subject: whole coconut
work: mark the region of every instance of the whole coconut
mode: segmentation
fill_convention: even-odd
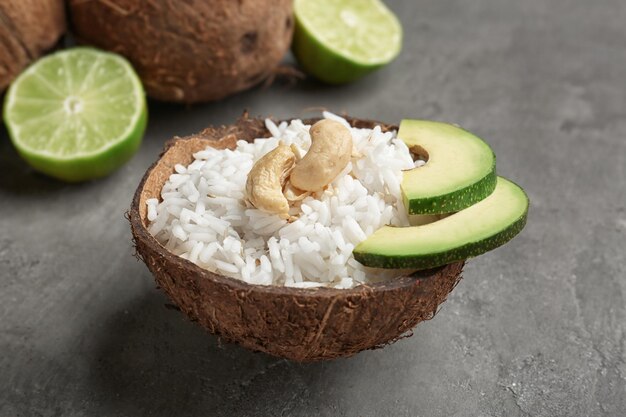
[[[0,91],[4,90],[25,67],[55,45],[66,30],[65,9],[63,0],[0,0]]]
[[[122,54],[130,60],[141,77],[149,96],[159,100],[190,103],[216,100],[253,86],[268,77],[279,62],[290,45],[293,29],[292,0],[286,0],[69,0],[71,17],[76,37],[79,41]]]

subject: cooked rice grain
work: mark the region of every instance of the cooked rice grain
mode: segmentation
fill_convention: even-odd
[[[291,211],[300,217],[292,223],[245,205],[244,193],[247,176],[255,161],[276,147],[281,142],[296,146],[303,156],[310,146],[309,126],[298,120],[276,124],[268,119],[264,122],[272,137],[256,139],[252,142],[238,141],[235,150],[218,150],[210,147],[194,154],[195,160],[188,166],[176,165],[173,173],[162,189],[161,200],[147,199],[149,231],[170,251],[209,270],[254,284],[291,286],[301,288],[319,287],[350,288],[363,283],[375,282],[395,276],[397,272],[364,267],[353,258],[352,251],[356,245],[385,224],[409,226],[400,192],[402,171],[416,166],[406,145],[392,132],[383,132],[378,126],[373,129],[353,129],[344,118],[324,111],[323,116],[341,123],[350,128],[354,142],[353,160],[324,192],[306,198]]]

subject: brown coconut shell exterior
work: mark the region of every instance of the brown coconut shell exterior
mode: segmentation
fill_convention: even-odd
[[[217,100],[250,87],[267,78],[277,66],[290,45],[293,31],[292,0],[185,0],[115,0],[99,1],[69,0],[72,24],[78,41],[122,54],[130,60],[140,76],[149,96],[158,100],[189,103]]]
[[[23,69],[45,52],[51,49],[59,40],[66,30],[65,5],[63,0],[0,0],[0,91],[4,90]]]
[[[137,253],[153,274],[158,285],[184,313],[214,334],[229,342],[235,342],[246,348],[297,361],[314,361],[350,356],[362,350],[381,347],[405,336],[419,322],[432,318],[441,304],[460,279],[464,262],[459,262],[432,270],[417,272],[409,276],[400,276],[389,281],[342,290],[325,288],[309,289],[254,285],[213,273],[169,252],[148,232],[146,200],[150,198],[160,198],[160,191],[178,163],[186,165],[193,161],[192,153],[210,146],[218,148],[233,148],[238,139],[249,140],[269,136],[262,119],[250,119],[245,116],[235,124],[221,127],[210,127],[196,135],[169,141],[160,157],[147,171],[135,193],[129,216]],[[377,124],[389,129],[396,127],[366,120],[348,119],[353,126],[370,128]]]

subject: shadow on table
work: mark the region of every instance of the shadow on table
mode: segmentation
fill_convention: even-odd
[[[12,194],[34,194],[58,191],[68,185],[46,176],[38,173],[28,166],[19,156],[6,135],[6,131],[2,131],[0,135],[0,166],[3,173],[0,177],[0,190],[8,192]]]
[[[321,379],[332,381],[328,373],[345,372],[346,360],[329,363],[297,364],[288,361],[249,351],[234,345],[221,346],[218,339],[188,320],[178,311],[166,308],[167,299],[156,291],[152,291],[128,306],[127,310],[113,315],[98,329],[95,342],[97,352],[90,371],[91,390],[101,402],[101,409],[108,410],[109,415],[189,416],[230,414],[245,415],[261,409],[273,410],[274,404],[285,403],[305,392],[309,383]]]
[[[12,195],[21,196],[33,195],[46,196],[53,196],[63,192],[72,194],[77,193],[83,193],[89,189],[94,189],[94,184],[103,184],[109,181],[115,181],[115,174],[94,180],[75,183],[71,183],[62,181],[36,171],[31,167],[20,157],[15,149],[6,135],[6,130],[0,134],[0,169],[2,173],[0,176],[0,192],[5,192]]]

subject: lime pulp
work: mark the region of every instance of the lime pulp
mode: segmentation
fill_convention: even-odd
[[[107,175],[127,161],[139,147],[147,121],[147,109],[144,91],[140,81],[130,64],[121,56],[88,48],[74,48],[50,55],[39,60],[29,67],[13,82],[5,98],[4,119],[12,141],[21,156],[34,168],[53,177],[68,181],[82,181]]]
[[[301,66],[309,73],[326,82],[336,84],[352,81],[391,62],[400,53],[402,41],[402,28],[394,14],[379,0],[295,0],[294,5],[296,25],[292,49]]]

